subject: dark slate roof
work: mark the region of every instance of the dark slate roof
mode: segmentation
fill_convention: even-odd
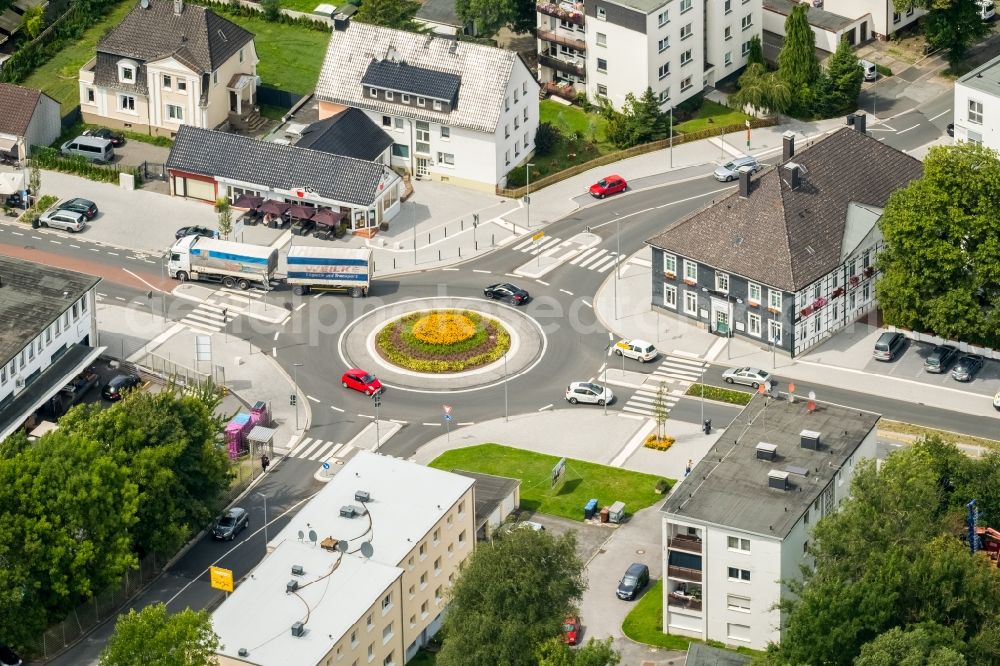
[[[474,491],[475,501],[475,522],[477,530],[487,522],[490,516],[512,492],[520,486],[521,481],[517,479],[458,469],[451,469],[452,473],[475,479]]]
[[[464,26],[463,21],[458,17],[456,9],[456,0],[425,0],[422,5],[417,11],[415,17],[416,19],[459,28]]]
[[[311,124],[302,133],[301,138],[297,141],[296,146],[363,160],[374,161],[388,148],[394,143],[393,139],[362,111],[353,106],[333,116]]]
[[[36,90],[8,83],[0,83],[0,131],[20,137],[24,136],[27,130],[42,93]]]
[[[144,63],[172,56],[199,73],[213,72],[254,38],[253,34],[236,24],[215,14],[212,10],[186,3],[180,15],[175,15],[172,0],[151,0],[149,8],[143,9],[139,4],[99,42],[96,50],[138,60]]]
[[[810,6],[806,15],[808,24],[822,30],[836,33],[846,29],[854,23],[855,19],[847,18],[822,9]],[[787,17],[798,3],[793,0],[764,0],[762,5],[765,9],[783,16]]]
[[[692,641],[689,645],[688,652],[684,664],[688,666],[742,666],[752,659],[747,655],[702,644]]]
[[[849,206],[853,202],[884,208],[891,193],[922,175],[923,167],[919,161],[860,132],[844,127],[814,144],[797,151],[791,161],[805,168],[800,187],[792,191],[785,165],[769,168],[752,182],[750,196],[742,199],[737,191],[690,214],[647,242],[653,246],[788,292],[797,292],[840,265],[842,245]]]
[[[456,100],[462,77],[456,74],[408,64],[402,61],[382,60],[371,60],[362,78],[363,85],[418,95],[450,102]]]
[[[99,282],[100,278],[78,272],[7,256],[0,255],[0,366],[5,364]]]
[[[167,168],[192,173],[239,180],[271,188],[289,190],[298,187],[310,186],[320,196],[333,201],[362,206],[370,206],[380,194],[379,186],[387,169],[381,164],[299,147],[268,142],[224,132],[181,125],[167,161]]]

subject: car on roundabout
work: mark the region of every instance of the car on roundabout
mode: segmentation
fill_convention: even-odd
[[[614,395],[610,388],[589,382],[573,382],[566,388],[565,399],[571,404],[576,404],[580,403],[591,404],[596,404],[602,406],[609,404],[614,401]]]
[[[498,283],[484,287],[484,295],[491,300],[501,300],[506,301],[513,305],[521,305],[527,303],[530,299],[529,293],[525,290],[510,283]]]
[[[622,339],[614,345],[613,351],[616,355],[637,360],[644,363],[653,360],[657,357],[658,353],[654,345],[644,340],[638,339]]]
[[[751,386],[752,388],[756,389],[761,385],[771,381],[771,376],[767,371],[756,368],[748,367],[743,367],[739,368],[733,368],[725,371],[722,376],[723,380],[729,384],[738,384]]]
[[[342,387],[355,390],[370,396],[385,391],[379,380],[372,374],[364,370],[357,368],[351,368],[342,375]]]

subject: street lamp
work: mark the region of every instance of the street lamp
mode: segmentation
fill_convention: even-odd
[[[509,421],[508,397],[507,376],[508,378],[507,369],[507,356],[509,349],[503,353],[504,370],[503,383],[504,393],[505,415],[505,421]],[[489,337],[491,344],[495,344],[496,339],[496,335],[490,335]]]
[[[615,273],[614,286],[615,316],[616,321],[619,317],[618,300],[618,282],[620,278],[620,260],[621,254],[620,217],[618,212],[615,212],[616,220],[616,235],[617,247]]]
[[[605,386],[601,388],[607,389],[607,367],[608,363],[605,361],[604,368],[604,382]],[[613,345],[613,342],[609,342],[605,348],[605,357],[607,357],[609,351]],[[604,407],[604,415],[607,416],[607,400],[605,400]]]
[[[267,527],[268,523],[267,514],[267,496],[260,492],[256,492],[257,495],[263,498],[264,502],[264,527],[265,549],[265,555],[267,550],[267,545],[269,541],[268,536]]]
[[[529,162],[525,164],[526,172],[526,193],[525,197],[527,220],[527,225],[530,230],[531,225],[530,218],[530,168],[534,166],[534,164]]]
[[[669,110],[669,152],[670,168],[673,169],[673,106],[671,106]]]
[[[372,398],[375,409],[376,442],[374,450],[377,451],[380,447],[380,435],[379,412],[381,401],[381,395],[380,391],[376,391],[372,394]]]
[[[293,377],[294,387],[293,387],[295,399],[294,404],[295,408],[296,426],[296,431],[298,431],[300,426],[299,421],[298,395],[299,391],[297,380],[297,369],[303,365],[302,363],[293,363]]]

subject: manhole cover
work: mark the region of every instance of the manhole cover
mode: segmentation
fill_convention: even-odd
[[[635,552],[640,555],[644,554],[646,550],[642,549],[637,549]]]

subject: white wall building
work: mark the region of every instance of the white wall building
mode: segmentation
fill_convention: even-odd
[[[757,396],[726,431],[738,433],[736,440],[725,436],[672,492],[663,507],[663,624],[665,632],[762,650],[781,639],[782,614],[774,605],[789,592],[787,582],[799,576],[799,565],[808,562],[805,553],[811,528],[819,519],[833,511],[848,494],[855,467],[861,458],[875,457],[877,414],[821,403],[811,412],[807,400],[790,401]]]
[[[971,71],[957,80],[954,87],[954,140],[979,143],[995,150],[1000,150],[1000,56]]]
[[[532,152],[538,121],[538,83],[520,57],[513,51],[361,23],[343,24],[332,34],[316,90],[321,120],[350,107],[360,108],[396,140],[392,150],[392,165],[421,177],[489,191],[505,184],[507,173],[526,161]]]

